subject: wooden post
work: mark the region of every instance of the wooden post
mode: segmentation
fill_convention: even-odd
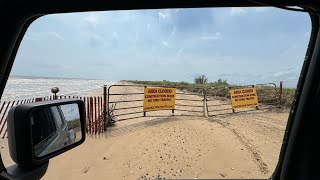
[[[44,100],[40,97],[36,98],[35,97],[35,102],[43,101]]]
[[[97,107],[98,117],[97,121],[98,125],[98,131],[100,135],[101,132],[101,117],[100,102],[100,98],[98,95],[97,100]]]
[[[93,107],[94,113],[94,123],[95,127],[94,125],[95,133],[96,135],[97,133],[97,122],[98,124],[97,117],[97,104],[96,97],[94,97]]]
[[[206,90],[204,88],[203,90],[204,95],[203,104],[203,116],[206,117],[207,117],[206,110],[207,109],[206,106],[207,102],[206,104],[207,98]]]
[[[103,122],[104,126],[104,131],[106,131],[107,116],[109,116],[109,104],[107,107],[107,86],[104,86],[103,89],[103,118],[104,124]]]
[[[95,130],[94,125],[94,98],[92,97],[90,97],[90,106],[91,110],[90,110],[91,124],[92,128],[91,126],[92,130],[92,135],[94,132],[94,128]]]
[[[143,117],[146,117],[146,111],[143,111]],[[147,88],[147,86],[144,86],[144,88]],[[143,97],[143,101],[144,99],[146,97]]]
[[[279,94],[279,99],[280,107],[282,105],[282,101],[283,89],[283,81],[280,81]]]

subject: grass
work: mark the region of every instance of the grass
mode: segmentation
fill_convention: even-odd
[[[176,87],[177,89],[184,90],[192,92],[198,92],[202,88],[206,89],[208,95],[212,95],[216,96],[229,98],[229,88],[232,88],[241,87],[236,85],[231,85],[229,84],[225,81],[218,80],[217,82],[212,82],[204,84],[199,84],[184,82],[173,82],[165,80],[161,81],[145,81],[132,80],[128,81],[125,81],[136,84],[140,84],[156,86],[165,86]],[[269,85],[264,86],[262,85],[260,86],[256,86],[259,99],[263,103],[270,104],[274,104],[279,102],[279,87],[278,85],[276,90],[273,86],[267,86]],[[282,104],[282,107],[286,108],[290,108],[295,94],[295,89],[289,88],[283,88]]]
[[[227,83],[220,83],[214,82],[203,84],[199,84],[184,82],[173,82],[165,80],[161,81],[142,81],[135,80],[131,81],[126,81],[128,82],[138,84],[153,85],[157,86],[157,85],[161,86],[165,86],[176,87],[179,89],[186,89],[192,91],[198,90],[198,89],[202,88],[207,89],[213,87],[222,87],[231,86]]]
[[[288,107],[288,108],[292,106],[292,103],[294,99],[295,93],[295,89],[289,88],[283,88],[282,95],[282,104],[284,107]]]

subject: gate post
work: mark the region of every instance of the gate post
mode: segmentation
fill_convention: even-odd
[[[206,104],[207,98],[207,96],[206,89],[203,89],[204,96],[203,103],[203,115],[204,117],[208,117],[206,113],[207,107],[206,108],[207,102]]]
[[[281,107],[282,103],[282,97],[283,91],[282,93],[283,89],[283,81],[280,81],[279,94],[279,102]]]
[[[143,117],[146,117],[146,111],[143,111]],[[147,86],[144,86],[144,88],[147,88]],[[144,98],[145,98],[143,95],[143,100],[144,102]]]
[[[106,123],[107,119],[107,116],[109,116],[109,110],[107,108],[107,86],[103,86],[103,110],[104,114],[103,115],[104,127],[104,131],[106,131],[106,127],[107,121]]]

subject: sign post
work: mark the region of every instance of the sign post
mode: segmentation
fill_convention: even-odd
[[[144,95],[143,112],[161,110],[173,110],[175,109],[176,89],[177,88],[146,88],[145,86],[144,91]]]
[[[230,95],[233,112],[235,112],[235,109],[248,108],[254,108],[258,109],[258,98],[256,90],[257,89],[252,87],[253,88],[230,89]]]

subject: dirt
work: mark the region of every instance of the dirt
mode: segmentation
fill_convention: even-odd
[[[50,164],[47,172],[43,179],[146,179],[167,178],[165,179],[201,178],[267,178],[271,176],[277,163],[288,115],[284,112],[276,112],[264,110],[208,117],[200,117],[204,114],[201,108],[189,109],[198,111],[199,117],[190,116],[190,112],[175,112],[175,116],[170,116],[173,112],[167,111],[152,112],[153,116],[161,115],[166,117],[146,117],[127,120],[117,122],[114,127],[108,128],[107,132],[101,135],[88,135],[84,144],[50,160]],[[118,93],[140,91],[140,88],[117,88],[112,89]],[[5,153],[7,146],[0,150],[8,165],[11,159]],[[116,96],[114,100],[127,100],[131,98]],[[200,104],[203,102],[179,102],[189,104]],[[131,118],[137,115],[127,115],[121,118]],[[137,106],[139,102],[133,102],[131,106]],[[120,115],[129,111],[118,111]],[[213,104],[219,103],[217,99]],[[192,97],[200,99],[202,97]],[[138,97],[130,97],[133,99]]]

